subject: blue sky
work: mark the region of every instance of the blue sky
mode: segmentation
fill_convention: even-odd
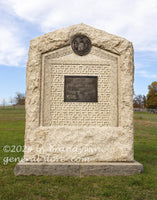
[[[16,92],[20,92],[25,93],[26,86],[25,82],[27,57],[29,48],[29,41],[34,38],[48,32],[75,24],[82,23],[101,29],[113,34],[124,37],[132,42],[134,46],[135,58],[135,76],[134,89],[136,95],[141,94],[147,95],[148,89],[148,85],[157,80],[157,22],[156,24],[157,16],[157,0],[109,0],[76,0],[78,1],[70,0],[0,0],[0,105],[4,99],[9,102],[10,98],[15,96]]]

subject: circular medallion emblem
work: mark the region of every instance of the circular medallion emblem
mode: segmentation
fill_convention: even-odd
[[[72,48],[75,53],[81,56],[85,55],[89,53],[91,48],[91,42],[89,38],[87,36],[83,35],[77,35],[72,39],[71,46]]]

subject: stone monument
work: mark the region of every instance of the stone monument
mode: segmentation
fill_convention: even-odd
[[[15,175],[49,175],[72,176],[86,176],[129,175],[143,172],[143,166],[134,160],[133,137],[134,137],[133,118],[133,92],[134,70],[133,48],[132,43],[123,38],[108,33],[83,24],[78,24],[49,33],[31,40],[30,45],[27,67],[26,82],[27,87],[26,94],[26,117],[25,146],[24,159],[16,165],[14,171]]]

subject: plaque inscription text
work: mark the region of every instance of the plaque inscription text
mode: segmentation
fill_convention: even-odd
[[[97,76],[65,76],[64,85],[64,101],[67,102],[97,102]]]

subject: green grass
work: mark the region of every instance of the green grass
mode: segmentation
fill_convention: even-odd
[[[24,124],[25,118],[24,107],[14,109],[6,108],[4,109],[0,108],[0,159],[0,200],[45,200],[49,199],[58,200],[126,200],[157,200],[157,115],[145,113],[135,113],[134,119],[135,131],[135,141],[134,145],[135,149],[135,159],[144,165],[144,173],[140,175],[128,176],[97,177],[87,177],[83,178],[67,177],[36,176],[25,176],[15,177],[13,173],[15,162],[10,162],[5,166],[3,160],[6,157],[22,157],[23,153],[12,152],[5,153],[2,148],[6,145],[14,146],[23,145],[24,141]]]

